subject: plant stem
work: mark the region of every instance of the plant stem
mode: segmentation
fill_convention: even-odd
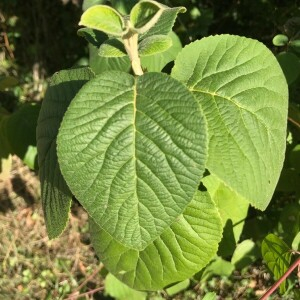
[[[138,52],[138,33],[129,31],[123,38],[123,42],[126,50],[131,62],[132,67],[134,74],[138,76],[143,75],[143,70],[142,70],[140,58]]]
[[[273,286],[259,299],[261,300],[266,300],[279,286],[292,272],[297,266],[300,266],[300,258],[298,258],[289,268],[287,271],[281,278],[277,280]]]

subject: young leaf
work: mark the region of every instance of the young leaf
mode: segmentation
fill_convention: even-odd
[[[190,281],[191,280],[187,279],[183,281],[182,281],[171,286],[166,289],[166,292],[170,297],[174,296],[179,293],[185,290],[189,287],[190,283]]]
[[[291,259],[292,254],[287,244],[274,234],[268,234],[264,239],[262,243],[261,249],[263,258],[271,272],[274,274],[275,280],[277,280],[286,272],[290,265]],[[281,293],[284,293],[286,290],[286,282],[284,281],[280,286]]]
[[[284,46],[288,43],[289,39],[286,35],[280,34],[279,34],[275,36],[272,41],[275,46]]]
[[[89,45],[89,54],[90,52],[89,64],[95,74],[99,74],[106,71],[110,71],[112,70],[128,72],[130,71],[131,65],[129,57],[127,55],[122,57],[104,57],[99,55],[99,49],[93,45]]]
[[[96,5],[89,8],[82,14],[81,19],[79,25],[85,26],[94,29],[101,31],[107,34],[112,36],[121,37],[125,26],[123,18],[116,10],[108,6],[104,5]]]
[[[116,39],[108,39],[100,46],[99,50],[98,55],[104,57],[123,57],[127,55],[126,51],[123,44],[120,40]]]
[[[130,299],[137,300],[145,300],[147,295],[146,293],[134,290],[129,287],[123,283],[115,277],[110,273],[105,277],[105,293],[117,300],[126,300]]]
[[[185,7],[180,7],[170,8],[156,1],[148,0],[140,0],[132,9],[130,15],[130,20],[135,29],[141,36],[141,40],[147,37],[154,35],[167,35],[171,30],[173,26],[178,13],[182,13],[186,11]]]
[[[221,222],[217,209],[207,193],[197,192],[192,201],[187,207],[182,215],[154,241],[144,249],[140,251],[128,248],[113,239],[107,232],[103,230],[90,218],[90,228],[92,243],[95,250],[100,259],[114,276],[132,288],[140,290],[158,290],[169,284],[187,279],[204,267],[212,258],[215,254],[220,240],[222,231]]]
[[[161,15],[164,8],[165,7],[161,4],[155,1],[149,0],[140,0],[132,9],[130,15],[130,21],[131,23],[138,32],[139,34],[144,33],[150,29],[152,27],[153,27],[158,20]]]
[[[106,34],[102,32],[89,28],[81,28],[77,31],[77,35],[82,37],[86,39],[87,42],[98,48],[99,48],[104,41],[108,38]]]
[[[58,72],[52,78],[40,111],[37,128],[37,141],[39,164],[39,172],[41,184],[42,202],[44,213],[48,234],[50,239],[57,237],[62,233],[65,228],[68,221],[72,195],[61,174],[57,159],[56,146],[56,140],[60,124],[64,114],[72,99],[83,85],[94,76],[89,68],[78,68]]]
[[[212,292],[205,294],[204,298],[201,300],[216,300],[217,298],[217,297],[216,293]]]
[[[193,196],[204,171],[207,147],[206,136],[206,123],[199,106],[185,86],[167,75],[158,73],[147,73],[137,78],[129,74],[111,71],[102,73],[83,87],[74,99],[64,117],[58,137],[58,158],[63,175],[73,193],[94,220],[105,230],[121,243],[136,249],[142,249],[159,235],[180,215]]]
[[[172,41],[171,37],[164,35],[157,35],[146,38],[139,43],[139,55],[142,56],[148,56],[163,52],[169,49],[172,45]]]
[[[141,57],[141,61],[142,67],[148,71],[149,72],[159,72],[170,62],[174,61],[178,54],[182,49],[182,46],[180,40],[177,35],[173,32],[170,32],[169,35],[172,41],[172,45],[167,51],[159,53],[149,56],[145,56]]]
[[[209,153],[207,167],[211,174],[216,176],[232,189],[258,209],[264,210],[270,201],[280,174],[284,159],[286,140],[286,127],[288,96],[288,88],[281,69],[272,53],[260,42],[246,38],[228,35],[222,35],[205,38],[186,46],[178,56],[171,76],[185,83],[196,98],[203,109],[208,121],[209,143]]]

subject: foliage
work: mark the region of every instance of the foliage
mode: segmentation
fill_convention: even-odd
[[[232,221],[237,222],[246,215],[249,204],[263,211],[268,206],[276,186],[283,163],[286,137],[287,87],[282,71],[272,53],[258,41],[231,35],[208,37],[181,48],[172,49],[171,30],[178,14],[186,11],[183,7],[170,8],[155,1],[143,0],[134,5],[126,17],[108,5],[87,5],[79,23],[89,28],[78,31],[91,43],[90,68],[64,70],[54,76],[48,90],[39,119],[37,133],[44,212],[50,237],[57,237],[64,229],[67,222],[71,194],[76,197],[89,214],[92,243],[101,260],[112,274],[132,288],[140,290],[157,290],[177,281],[184,281],[205,267],[217,253],[217,247],[222,235],[222,222],[224,227],[223,243],[238,243],[242,228],[234,228]],[[232,264],[216,257],[212,270],[220,269],[222,264],[230,264],[232,271],[245,255],[255,250],[250,240],[246,250],[240,246],[236,253],[223,253],[227,246],[220,247],[218,254],[225,257],[234,254]],[[147,57],[148,67],[160,60],[163,64],[154,72],[148,72],[143,57]],[[173,52],[174,66],[168,74],[159,73],[169,61]],[[237,201],[242,202],[243,209],[232,213]],[[236,200],[232,202],[225,201],[222,197]]]

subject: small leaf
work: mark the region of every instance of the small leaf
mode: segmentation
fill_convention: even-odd
[[[173,26],[178,13],[182,13],[186,11],[185,7],[180,7],[170,8],[166,6],[155,1],[147,0],[142,0],[135,5],[132,10],[130,16],[130,20],[133,25],[140,35],[141,40],[147,37],[154,35],[165,35],[169,34]]]
[[[295,52],[300,53],[300,40],[298,39],[299,40],[294,40],[289,43],[289,45]]]
[[[159,72],[169,63],[175,60],[178,54],[182,49],[182,46],[180,40],[177,35],[173,32],[172,31],[169,35],[169,36],[172,40],[172,45],[167,51],[159,53],[149,56],[145,56],[141,57],[141,61],[142,67],[148,71],[149,72]]]
[[[279,34],[275,36],[272,41],[275,46],[284,46],[288,43],[289,39],[286,35],[280,34]]]
[[[290,265],[291,259],[292,254],[287,244],[274,234],[268,234],[264,239],[262,243],[261,249],[263,258],[271,272],[274,274],[275,280],[278,280],[288,269]],[[286,291],[286,280],[280,286],[280,292],[283,293]]]
[[[298,57],[294,54],[290,52],[281,52],[281,53],[277,55],[277,59],[283,71],[286,78],[286,80],[289,85],[296,81],[300,74],[300,61]]]
[[[203,192],[196,192],[195,196],[182,215],[155,240],[144,249],[140,251],[128,248],[114,240],[107,232],[103,230],[90,218],[90,228],[92,243],[95,250],[101,261],[105,264],[106,268],[120,280],[132,288],[140,290],[158,290],[172,283],[188,279],[205,266],[212,258],[216,253],[219,242],[221,238],[221,221],[217,209],[207,193]]]
[[[134,290],[129,287],[123,283],[111,274],[109,273],[105,278],[105,293],[117,300],[126,300],[130,299],[135,300],[145,300],[147,295],[146,293]]]
[[[107,36],[105,33],[89,28],[81,28],[77,31],[77,35],[82,37],[86,39],[87,42],[98,48],[99,48],[104,41],[107,40]]]
[[[231,259],[231,263],[234,264],[236,269],[241,270],[246,267],[250,265],[254,262],[255,262],[258,257],[258,255],[256,252],[256,248],[255,243],[251,240],[245,240],[238,244],[236,248],[236,249],[233,254]]]
[[[138,33],[142,33],[148,30],[156,23],[160,16],[162,12],[164,6],[161,4],[155,1],[147,0],[140,0],[132,9],[130,15],[130,20],[135,29],[138,29]],[[150,23],[146,27],[147,23]]]
[[[285,156],[286,138],[286,125],[288,101],[288,88],[281,69],[272,53],[260,42],[243,37],[228,35],[212,36],[192,43],[184,48],[178,56],[171,74],[175,78],[184,83],[194,95],[205,114],[208,122],[209,142],[209,151],[207,169],[243,198],[255,207],[262,210],[266,208],[270,201],[278,180]]]
[[[206,294],[205,295],[202,300],[216,300],[217,298],[217,297],[216,293],[212,292]]]
[[[154,55],[158,53],[163,52],[169,49],[172,45],[172,41],[171,37],[164,35],[157,35],[146,38],[139,43],[139,55],[142,56],[147,56]]]
[[[50,239],[58,237],[64,230],[68,221],[72,195],[61,174],[57,159],[56,146],[56,140],[61,121],[65,112],[74,96],[85,83],[94,76],[89,68],[78,68],[76,69],[64,70],[57,73],[53,76],[43,102],[38,121],[37,132],[37,143],[39,159],[39,172],[41,184],[42,202],[44,213],[48,234]]]
[[[187,279],[183,281],[182,281],[171,286],[166,289],[166,294],[167,292],[168,296],[173,296],[185,290],[189,287],[190,283],[190,281],[191,280]]]
[[[98,55],[104,57],[123,57],[127,55],[124,45],[120,40],[116,39],[108,39],[100,46],[99,50]]]
[[[104,5],[96,5],[87,9],[83,14],[80,21],[79,25],[85,26],[94,29],[98,30],[110,35],[118,37],[122,36],[123,31],[125,26],[122,16],[114,9],[108,6]]]
[[[123,71],[127,73],[130,71],[131,67],[130,59],[127,55],[122,57],[107,57],[99,56],[99,49],[93,45],[89,45],[89,49],[90,55],[89,60],[89,64],[95,74],[99,74],[108,71],[114,70],[119,71]]]
[[[206,157],[206,124],[198,105],[186,87],[165,74],[155,73],[147,73],[137,78],[129,74],[111,71],[102,73],[85,85],[74,99],[64,117],[58,137],[58,157],[63,176],[71,190],[93,219],[119,242],[136,249],[142,249],[159,235],[181,214],[194,195],[204,170]]]

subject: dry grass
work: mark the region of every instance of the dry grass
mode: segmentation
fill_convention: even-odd
[[[90,245],[87,230],[87,214],[78,206],[73,207],[73,211],[68,228],[59,239],[49,241],[46,231],[40,202],[39,183],[38,178],[16,158],[13,158],[13,170],[10,177],[0,184],[0,299],[64,299],[73,292],[82,293],[103,286],[99,273],[93,271],[98,270],[99,266]],[[84,297],[83,299],[92,299]]]

